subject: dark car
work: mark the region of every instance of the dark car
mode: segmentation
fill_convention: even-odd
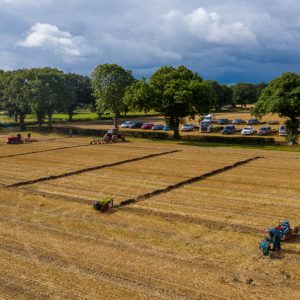
[[[220,125],[224,125],[229,124],[229,120],[227,119],[219,119],[215,122]]]
[[[227,127],[226,125],[222,131],[222,134],[234,134],[235,132],[235,126],[231,125],[227,125]]]
[[[163,130],[164,126],[165,125],[157,124],[153,126],[152,129],[153,130]]]
[[[246,121],[245,121],[241,119],[234,119],[232,122],[232,124],[237,125],[246,124]]]
[[[258,132],[258,135],[271,135],[272,133],[272,128],[269,126],[264,126],[260,128]]]
[[[129,124],[128,128],[142,128],[140,127],[144,124],[141,122],[133,121],[135,122],[133,122],[130,124]]]
[[[12,126],[8,123],[1,123],[0,121],[0,127],[4,128],[8,128]]]
[[[257,119],[249,119],[247,122],[248,125],[259,125],[260,123],[261,122]]]

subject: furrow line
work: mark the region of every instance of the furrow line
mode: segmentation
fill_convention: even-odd
[[[165,188],[152,191],[152,192],[141,195],[135,198],[131,198],[123,201],[118,205],[116,207],[118,208],[129,205],[134,204],[138,202],[144,201],[155,196],[166,193],[179,188],[183,187],[183,186],[192,184],[196,182],[202,181],[208,178],[219,174],[238,167],[242,165],[246,164],[255,160],[261,159],[263,157],[257,156],[241,161],[239,161],[233,164],[212,171],[183,181],[170,185]]]
[[[8,155],[0,156],[0,159],[7,158],[22,156],[33,154],[48,152],[61,150],[74,148],[85,147],[90,146],[90,144],[79,144],[81,145],[68,146],[56,148],[51,149],[41,150],[29,152],[22,153],[16,154],[12,154]]]
[[[157,157],[174,153],[180,152],[182,150],[171,150],[173,151],[162,152],[154,154],[150,154],[145,156],[119,161],[113,163],[96,166],[91,167],[78,170],[58,175],[54,175],[45,177],[42,177],[37,179],[19,182],[9,185],[5,186],[8,187],[19,187],[33,184],[47,181],[52,180],[54,180],[80,174],[89,172],[106,168],[122,165],[124,164],[138,161],[155,157]]]

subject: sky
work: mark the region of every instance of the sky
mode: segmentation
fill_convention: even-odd
[[[135,78],[148,77],[162,65],[175,66],[184,65],[197,72],[205,79],[213,79],[222,83],[253,82],[267,82],[287,71],[300,73],[300,0],[172,0],[7,0],[0,0],[0,69],[9,70],[15,69],[48,66],[71,72],[89,75],[97,65],[107,63],[116,63],[127,69],[132,70]]]

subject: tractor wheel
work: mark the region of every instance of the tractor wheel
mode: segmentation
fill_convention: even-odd
[[[102,212],[105,212],[109,210],[109,208],[110,208],[108,203],[104,205],[103,205],[101,209]]]
[[[292,235],[291,230],[289,230],[285,235],[283,238],[283,241],[287,241],[291,239]]]
[[[109,135],[105,134],[103,140],[105,142],[110,142],[110,138]]]

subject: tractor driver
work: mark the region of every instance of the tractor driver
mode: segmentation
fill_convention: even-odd
[[[272,251],[279,251],[281,250],[281,246],[280,233],[277,228],[270,228],[266,231],[268,231],[270,239],[272,242],[273,246]]]

